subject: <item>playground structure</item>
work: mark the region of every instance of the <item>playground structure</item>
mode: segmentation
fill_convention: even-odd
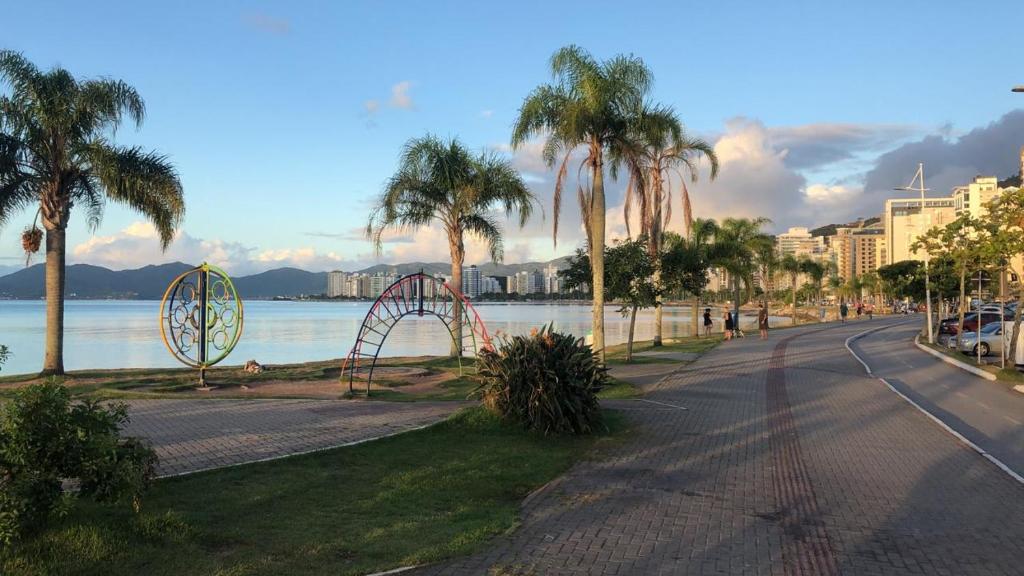
[[[380,351],[392,328],[403,318],[409,315],[434,315],[443,322],[452,339],[453,347],[460,351],[459,357],[460,375],[462,371],[462,355],[491,347],[491,339],[479,315],[462,293],[441,280],[421,272],[401,277],[386,288],[373,304],[363,320],[355,343],[343,363],[342,376],[348,371],[349,392],[353,394],[356,375],[366,371],[366,395],[370,395],[370,387]]]
[[[244,319],[242,302],[227,274],[222,270],[205,262],[202,265],[182,273],[171,282],[161,302],[160,323],[163,342],[174,357],[184,364],[199,370],[199,383],[201,388],[206,388],[205,371],[227,357],[241,337]]]

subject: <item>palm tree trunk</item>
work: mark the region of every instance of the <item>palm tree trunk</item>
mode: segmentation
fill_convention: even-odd
[[[462,353],[463,326],[462,309],[463,304],[461,299],[462,287],[463,254],[459,248],[462,239],[451,241],[452,275],[452,288],[457,294],[456,301],[453,308],[454,312],[454,323],[453,338],[450,353],[450,357],[460,357]]]
[[[592,243],[590,247],[592,270],[593,301],[592,309],[593,350],[597,351],[602,364],[605,360],[604,299],[604,261],[606,209],[605,204],[605,193],[603,183],[603,163],[602,150],[598,148],[594,156],[594,163],[592,169],[592,177],[593,187],[590,212],[591,218],[590,224]]]
[[[627,346],[626,361],[628,363],[632,362],[633,356],[633,347],[634,333],[637,310],[637,306],[634,305],[631,309],[631,315]]]
[[[795,326],[797,323],[797,295],[796,290],[797,274],[791,274],[791,282],[792,304],[792,313],[791,324]]]
[[[653,340],[653,346],[656,347],[662,346],[663,314],[662,297],[660,293],[661,279],[661,273],[660,266],[656,262],[654,273],[652,279],[655,287],[659,289],[659,293],[656,297],[655,314],[655,332]]]
[[[700,337],[702,326],[699,325],[700,322],[699,317],[699,310],[701,302],[701,299],[699,295],[695,295],[695,297],[691,307],[691,324],[692,328],[691,333],[693,337],[698,338]]]
[[[964,328],[965,306],[965,295],[966,269],[961,267],[960,278],[960,292],[959,307],[958,328],[957,341],[958,345],[962,338]],[[979,319],[979,329],[980,327],[980,317]]]
[[[44,363],[41,376],[64,375],[63,354],[66,241],[66,230],[62,228],[46,229],[46,268],[45,287],[47,307],[47,316]]]

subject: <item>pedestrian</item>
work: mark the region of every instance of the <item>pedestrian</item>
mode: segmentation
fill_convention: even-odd
[[[858,302],[856,308],[856,314],[858,318],[862,315],[863,311],[863,304],[860,302]]]
[[[732,315],[727,311],[726,311],[723,318],[724,322],[724,336],[726,341],[731,340],[733,335],[733,322]]]
[[[845,324],[849,310],[848,306],[845,301],[841,301],[840,308],[840,312],[841,322]]]
[[[758,317],[758,326],[761,339],[764,340],[768,338],[768,312],[763,302],[762,304],[759,304]]]
[[[711,316],[711,308],[705,308],[703,316],[704,336],[710,336],[713,324]]]
[[[869,320],[873,320],[873,311],[874,307],[873,303],[868,302],[865,307],[865,311]]]

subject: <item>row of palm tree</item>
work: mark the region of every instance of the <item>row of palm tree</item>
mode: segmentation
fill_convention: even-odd
[[[63,341],[66,244],[66,231],[74,207],[82,209],[91,229],[95,229],[101,220],[106,202],[111,201],[129,207],[149,219],[158,232],[162,249],[167,249],[183,219],[185,207],[182,185],[175,169],[165,156],[136,147],[123,147],[112,142],[115,131],[127,120],[140,128],[145,116],[145,103],[135,89],[123,82],[104,78],[81,80],[59,66],[44,72],[17,52],[0,51],[0,84],[10,88],[6,95],[0,93],[0,227],[8,223],[18,213],[35,208],[34,223],[23,233],[23,244],[29,253],[38,250],[42,235],[36,223],[41,223],[45,233],[46,340],[42,375],[64,374]]]

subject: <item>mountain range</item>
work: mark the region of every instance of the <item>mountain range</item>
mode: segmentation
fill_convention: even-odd
[[[173,279],[194,266],[179,262],[151,265],[136,269],[115,271],[103,267],[86,264],[67,265],[66,293],[69,298],[94,299],[160,299]],[[242,299],[259,299],[324,294],[327,284],[327,272],[311,272],[295,268],[280,268],[256,274],[231,278]],[[0,298],[25,299],[39,299],[45,296],[45,266],[41,263],[0,276]],[[380,264],[357,271],[364,273],[391,272],[403,275],[423,271],[433,275],[450,274],[451,264],[439,262],[429,263],[416,262],[393,265]],[[566,257],[546,262],[531,262],[519,264],[498,264],[490,263],[478,266],[483,275],[512,275],[521,270],[540,270],[552,264],[559,268],[566,267]]]

